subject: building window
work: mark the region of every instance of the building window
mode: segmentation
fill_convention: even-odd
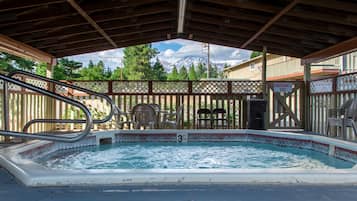
[[[255,70],[255,63],[251,63],[250,66],[250,70],[253,71]]]

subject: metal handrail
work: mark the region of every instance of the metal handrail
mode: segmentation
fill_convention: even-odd
[[[90,112],[87,107],[83,104],[75,100],[65,97],[44,89],[38,87],[10,77],[4,75],[0,73],[0,79],[4,80],[3,90],[5,102],[4,100],[5,125],[5,130],[0,130],[0,135],[16,137],[23,137],[35,139],[47,140],[65,142],[75,142],[81,139],[90,133],[90,131],[93,125],[93,120]],[[55,99],[60,100],[67,103],[77,107],[81,109],[84,112],[86,120],[83,120],[86,125],[84,130],[77,135],[73,137],[73,136],[66,137],[60,136],[54,136],[50,133],[32,134],[26,132],[22,133],[8,130],[9,113],[8,110],[8,82],[28,89],[33,91]],[[49,123],[56,122],[60,121],[60,119],[37,119],[38,122],[42,122]]]
[[[73,89],[75,90],[84,92],[88,94],[103,98],[104,99],[109,103],[110,107],[110,112],[105,118],[101,119],[94,119],[92,123],[97,124],[104,123],[112,119],[116,107],[115,104],[110,97],[104,94],[99,93],[80,87],[63,82],[55,80],[45,77],[28,72],[19,70],[15,71],[8,74],[9,77],[12,77],[16,75],[23,75],[51,83]],[[38,123],[53,123],[54,120],[57,123],[84,123],[84,120],[60,119],[62,120],[44,119],[33,119],[25,124],[23,131],[26,132],[29,127],[33,124]]]

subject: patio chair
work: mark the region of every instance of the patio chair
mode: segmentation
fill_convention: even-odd
[[[132,110],[132,121],[135,129],[139,129],[142,127],[146,128],[148,127],[152,129],[156,127],[155,126],[157,123],[157,116],[155,111],[153,107],[148,104],[137,104]]]
[[[211,114],[212,114],[210,109],[204,108],[202,108],[197,110],[196,127],[197,128],[212,128],[212,118]]]
[[[228,122],[226,114],[226,110],[222,108],[215,108],[212,112],[212,124],[214,128],[227,128],[228,124]]]
[[[117,127],[117,128],[121,129],[125,128],[124,127],[125,124],[129,130],[132,124],[132,122],[129,117],[129,114],[122,111],[121,111],[119,107],[115,106],[114,111],[115,122]]]
[[[351,99],[347,101],[339,108],[337,109],[329,109],[329,111],[327,123],[327,136],[329,136],[330,128],[333,126],[340,127],[342,130],[342,137],[346,139],[346,130],[347,126],[352,128],[355,135],[357,136],[357,129],[356,125],[357,117],[357,99]]]
[[[183,128],[181,126],[182,116],[184,108],[183,105],[179,105],[181,106],[177,107],[176,112],[172,112],[170,113],[164,114],[162,123],[161,124],[162,128],[168,128],[179,129]]]

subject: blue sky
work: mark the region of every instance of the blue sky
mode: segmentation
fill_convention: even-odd
[[[188,57],[193,58],[200,58],[204,59],[207,58],[207,48],[204,48],[203,43],[188,40],[180,39],[174,39],[161,42],[153,43],[153,47],[159,50],[158,58],[168,71],[173,65],[181,64],[181,62]],[[235,65],[243,61],[248,59],[250,55],[250,51],[222,46],[211,44],[210,47],[210,52],[211,62],[217,64],[224,65],[222,64]],[[95,63],[102,60],[106,66],[112,69],[116,68],[118,66],[122,66],[123,56],[123,48],[97,52],[86,54],[71,56],[68,58],[82,62],[86,66],[91,59]]]

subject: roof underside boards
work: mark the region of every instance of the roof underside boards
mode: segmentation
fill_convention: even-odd
[[[128,46],[177,38],[181,38],[221,45],[260,51],[265,45],[270,53],[298,57],[302,57],[350,39],[357,36],[357,0],[276,0],[272,1],[258,0],[186,0],[186,6],[183,33],[177,34],[179,6],[180,0],[42,0],[1,0],[0,5],[0,33],[55,56],[60,57]]]

